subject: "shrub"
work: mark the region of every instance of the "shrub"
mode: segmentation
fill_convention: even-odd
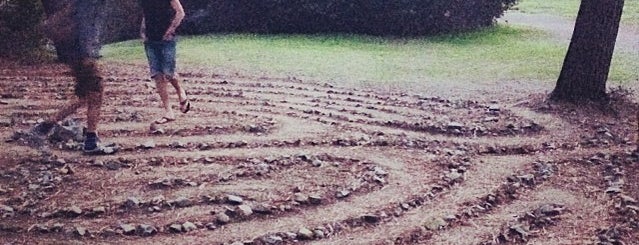
[[[468,30],[490,25],[518,0],[353,0],[199,0],[183,0],[188,15],[182,30],[188,33],[195,34],[232,31],[266,33],[311,33],[338,32],[380,35],[427,35]]]

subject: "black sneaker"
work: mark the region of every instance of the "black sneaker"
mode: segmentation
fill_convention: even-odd
[[[85,142],[84,140],[83,152],[88,155],[107,155],[116,153],[118,149],[114,144],[112,144],[104,146],[100,144],[100,141],[96,133],[92,133],[90,132],[86,134]]]

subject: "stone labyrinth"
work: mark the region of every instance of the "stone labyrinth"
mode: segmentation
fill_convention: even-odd
[[[9,243],[170,244],[561,244],[574,244],[623,241],[627,230],[615,230],[620,223],[631,226],[636,219],[622,220],[635,207],[637,194],[624,191],[623,170],[626,165],[636,163],[636,157],[627,151],[633,140],[597,124],[584,134],[575,134],[579,128],[545,114],[538,113],[521,106],[460,100],[452,101],[435,96],[362,90],[290,79],[222,77],[197,71],[182,74],[194,109],[171,124],[148,128],[160,111],[153,83],[145,79],[144,67],[133,67],[108,73],[100,136],[104,141],[117,143],[122,149],[113,156],[90,157],[82,155],[74,138],[57,135],[49,140],[52,156],[42,156],[11,137],[15,131],[28,129],[64,104],[72,96],[72,78],[58,66],[36,70],[25,68],[7,69],[0,72],[1,136],[5,139],[0,177],[0,241]],[[73,121],[67,121],[67,131],[73,133]],[[84,113],[77,113],[80,124]]]

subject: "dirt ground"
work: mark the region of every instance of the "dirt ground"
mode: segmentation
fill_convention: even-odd
[[[15,131],[27,129],[59,108],[72,94],[72,79],[63,66],[52,65],[33,67],[4,65],[0,72],[0,137],[3,141],[0,158],[0,242],[4,244],[422,244],[639,244],[639,237],[639,156],[634,152],[638,138],[637,106],[623,90],[616,91],[610,104],[577,106],[552,104],[544,101],[548,85],[513,81],[507,84],[484,84],[476,88],[430,87],[411,89],[365,88],[288,78],[224,76],[193,67],[181,70],[194,109],[172,123],[151,131],[148,124],[161,112],[153,83],[146,79],[146,67],[105,63],[107,86],[100,135],[105,142],[113,142],[123,147],[115,156],[83,157],[76,141],[61,134],[50,142],[52,155],[48,156],[11,140]],[[80,123],[84,113],[77,113]]]

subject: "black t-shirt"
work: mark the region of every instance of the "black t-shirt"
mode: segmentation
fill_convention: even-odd
[[[139,0],[140,5],[142,8],[145,20],[146,31],[145,35],[149,41],[161,41],[163,37],[170,25],[176,13],[171,4],[171,0]]]

